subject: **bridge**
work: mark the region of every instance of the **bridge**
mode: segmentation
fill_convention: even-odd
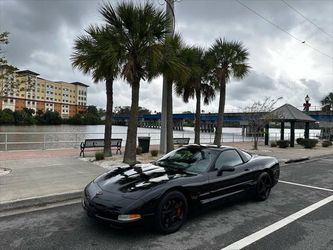
[[[146,114],[138,117],[138,126],[142,127],[153,128],[160,128],[161,118],[161,114]],[[214,130],[217,119],[217,113],[204,113],[200,115],[201,123],[201,130],[204,132],[213,132]],[[247,112],[230,112],[224,114],[224,122],[237,122],[241,125],[241,121],[247,121],[247,117],[253,115],[253,113]],[[183,124],[185,120],[190,120],[194,121],[195,117],[195,113],[182,113],[180,114],[173,114],[173,118],[174,130],[183,130]],[[304,112],[316,120],[316,122],[333,122],[333,112],[315,111],[302,111]],[[129,117],[128,115],[115,115],[113,118],[114,125],[127,125]]]

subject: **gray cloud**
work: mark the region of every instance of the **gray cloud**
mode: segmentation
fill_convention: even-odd
[[[219,37],[225,37],[230,40],[241,40],[248,49],[250,54],[251,74],[241,81],[231,80],[227,88],[227,99],[226,108],[235,108],[249,105],[250,100],[259,100],[266,96],[276,97],[284,96],[284,101],[300,107],[305,95],[309,94],[313,103],[318,105],[323,96],[333,90],[333,60],[322,55],[277,29],[233,0],[208,0],[204,1],[194,0],[185,0],[175,3],[176,28],[182,35],[184,40],[191,45],[200,45],[207,48]],[[29,69],[37,72],[43,77],[51,80],[80,81],[90,85],[88,93],[88,103],[105,108],[105,87],[104,83],[93,84],[91,78],[72,68],[69,58],[71,53],[74,39],[81,34],[88,25],[102,23],[103,21],[97,10],[103,1],[69,0],[63,1],[16,0],[0,0],[0,31],[10,31],[10,43],[5,50],[8,61],[22,69]],[[263,1],[259,0],[247,1],[241,0],[247,5],[288,32],[312,46],[333,57],[333,40],[319,30],[280,1]],[[293,6],[330,34],[333,35],[333,2],[329,0],[315,1],[306,1],[286,0]],[[161,78],[156,78],[150,84],[142,82],[140,92],[140,105],[160,112],[162,85]],[[131,91],[129,85],[121,79],[117,79],[114,84],[114,106],[130,105]],[[174,96],[174,112],[181,112],[187,110],[194,111],[195,103],[191,100],[188,104],[184,104],[180,97]],[[216,112],[218,107],[218,95],[216,99],[211,105],[201,107],[208,112]],[[161,1],[152,1],[160,8],[165,8]]]

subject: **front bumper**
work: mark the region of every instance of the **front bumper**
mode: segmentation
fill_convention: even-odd
[[[122,227],[127,225],[140,224],[150,218],[152,214],[142,214],[139,212],[135,212],[141,215],[140,219],[128,221],[119,220],[118,216],[122,214],[128,214],[131,210],[125,208],[131,207],[131,203],[134,204],[139,204],[135,207],[139,207],[142,201],[126,199],[120,195],[114,194],[106,194],[105,197],[97,195],[91,197],[91,190],[86,190],[89,188],[89,184],[83,193],[82,202],[82,206],[86,212],[88,216],[96,219],[102,221],[109,223],[118,227]],[[94,189],[97,187],[93,187],[90,189]],[[95,183],[91,185],[96,185]]]

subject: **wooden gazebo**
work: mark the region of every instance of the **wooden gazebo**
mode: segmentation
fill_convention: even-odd
[[[289,104],[284,104],[284,105],[276,109],[269,113],[270,118],[271,116],[271,121],[276,122],[280,122],[281,125],[280,140],[284,140],[284,134],[285,122],[290,122],[290,147],[294,147],[295,137],[295,123],[298,122],[303,122],[306,124],[311,122],[315,122],[315,119],[314,119],[301,111],[295,107]],[[266,124],[265,129],[265,145],[268,145],[269,139],[269,124]],[[309,126],[305,126],[305,134],[307,138],[309,134]]]

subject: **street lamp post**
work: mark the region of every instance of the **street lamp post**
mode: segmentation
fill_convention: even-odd
[[[307,112],[308,112],[311,105],[312,104],[308,101],[310,101],[310,98],[307,94],[305,98],[305,103],[303,105],[303,110]],[[308,139],[309,137],[309,122],[305,122],[305,127],[304,138]]]

